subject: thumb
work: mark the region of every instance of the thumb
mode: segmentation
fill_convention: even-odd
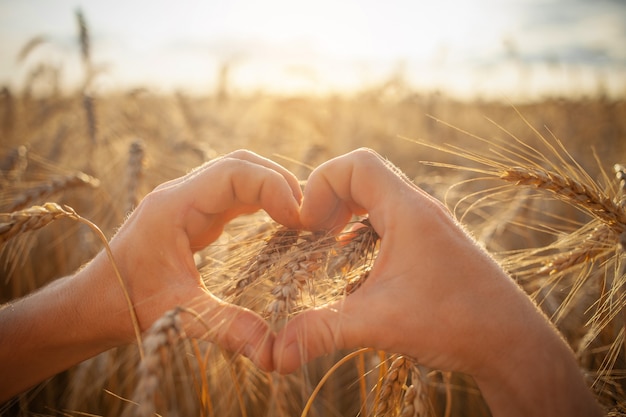
[[[273,361],[275,369],[282,374],[293,372],[303,364],[312,360],[322,355],[331,353],[339,349],[352,348],[360,345],[362,331],[356,326],[360,326],[360,320],[350,314],[347,304],[348,299],[323,307],[306,311],[298,315],[287,324],[275,338],[273,353]]]
[[[225,349],[231,352],[242,354],[250,359],[260,368],[267,371],[273,370],[272,355],[274,335],[266,321],[257,314],[247,309],[224,302],[209,294],[210,302],[204,299],[202,303],[205,307],[204,311],[199,311],[193,307],[189,309],[196,312],[197,316],[185,329],[188,335],[213,341]],[[212,306],[206,309],[207,304]]]

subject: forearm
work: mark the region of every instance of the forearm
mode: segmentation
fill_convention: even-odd
[[[122,294],[119,286],[105,270],[87,267],[73,276],[62,278],[26,297],[4,306],[0,311],[0,374],[4,376],[0,380],[0,401],[4,401],[41,381],[86,359],[119,344],[121,340],[114,336],[122,333],[119,327],[129,322],[127,309],[120,301]]]
[[[494,416],[551,416],[560,415],[588,417],[602,416],[603,413],[585,382],[573,353],[567,345],[551,327],[546,324],[542,317],[529,318],[527,325],[528,332],[520,332],[517,343],[512,343],[509,349],[501,350],[498,358],[494,358],[491,370],[477,377],[477,382]]]

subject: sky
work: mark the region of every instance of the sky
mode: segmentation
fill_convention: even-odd
[[[229,86],[234,89],[286,92],[310,92],[349,91],[399,76],[414,88],[429,91],[443,91],[459,95],[502,96],[598,91],[599,85],[611,95],[626,95],[626,0],[360,0],[227,0],[179,0],[175,2],[156,0],[0,0],[0,84],[22,89],[27,75],[42,62],[59,67],[63,83],[70,85],[82,78],[75,13],[79,8],[85,16],[91,35],[92,62],[101,69],[93,88],[108,89],[146,87],[162,91],[181,90],[200,93],[214,91],[221,69],[227,67]],[[21,49],[37,35],[46,39],[23,59],[18,59]]]

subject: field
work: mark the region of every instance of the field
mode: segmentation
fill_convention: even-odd
[[[11,213],[33,214],[31,207],[50,201],[68,206],[100,228],[108,239],[142,197],[163,181],[182,175],[208,159],[244,147],[281,163],[305,181],[311,169],[327,159],[359,147],[373,148],[403,170],[414,182],[444,202],[549,315],[571,345],[594,393],[612,415],[626,415],[624,373],[626,369],[625,329],[626,171],[626,148],[626,101],[601,96],[585,98],[547,98],[516,104],[479,100],[459,101],[442,94],[414,92],[394,79],[354,94],[319,97],[227,93],[227,88],[213,94],[158,94],[147,89],[104,94],[87,94],[88,89],[62,93],[53,88],[40,92],[2,90],[0,98],[0,214],[0,299],[2,303],[22,296],[78,268],[103,248],[103,241],[86,224],[61,217],[34,231],[32,225],[10,230]],[[149,362],[141,362],[137,346],[120,347],[80,364],[0,407],[2,415],[150,415],[257,416],[483,416],[490,415],[470,377],[422,367],[417,361],[389,352],[342,352],[317,360],[288,377],[260,371],[244,358],[205,341],[186,339],[177,326],[179,310],[166,315],[142,340]],[[268,260],[267,249],[280,234],[276,225],[261,213],[235,220],[218,241],[197,255],[197,264],[209,288],[219,296],[265,314],[274,326],[280,326],[295,313],[354,291],[376,256],[376,237],[370,236],[348,249],[333,242],[304,234],[296,247]],[[316,284],[309,278],[292,304],[277,311],[267,307],[277,300],[273,275],[291,262],[300,262],[307,256],[330,256]],[[254,286],[250,277],[251,265],[255,265]]]

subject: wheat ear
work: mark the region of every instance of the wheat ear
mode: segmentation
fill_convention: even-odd
[[[626,211],[620,205],[600,191],[585,184],[571,177],[567,177],[560,174],[539,168],[523,167],[512,167],[501,172],[499,176],[502,180],[520,185],[530,186],[552,192],[556,198],[582,209],[603,222],[620,234],[626,231]]]
[[[6,211],[11,212],[25,208],[36,200],[49,197],[59,192],[70,189],[87,186],[94,188],[100,186],[100,181],[96,178],[90,176],[82,172],[77,172],[69,175],[57,177],[28,189],[16,196],[11,204]]]
[[[420,370],[418,366],[413,365],[411,368],[411,384],[405,390],[399,417],[424,417],[429,415],[429,407],[427,393],[427,378]]]
[[[67,207],[65,208],[55,203],[48,202],[40,206],[34,206],[21,210],[8,213],[0,213],[0,246],[21,233],[39,229],[47,225],[57,219],[62,217],[76,219],[76,213]]]
[[[147,417],[155,415],[155,395],[158,388],[162,375],[162,371],[167,364],[162,362],[165,356],[164,352],[173,347],[181,337],[182,329],[179,308],[167,312],[153,324],[146,334],[143,341],[144,351],[144,356],[141,361],[138,368],[138,381],[133,396],[132,402],[138,406],[132,408],[132,415],[140,417]]]
[[[615,232],[607,226],[603,224],[594,229],[584,237],[576,247],[568,252],[556,255],[545,264],[537,273],[546,273],[553,274],[564,271],[589,261],[594,260],[601,255],[606,255],[611,246],[608,242],[615,242]]]
[[[305,284],[314,278],[317,273],[321,271],[327,260],[329,249],[336,240],[324,233],[315,233],[308,235],[300,236],[299,240],[294,247],[294,255],[282,267],[277,270],[275,276],[279,277],[272,291],[273,299],[267,307],[266,311],[271,317],[273,322],[277,319],[286,317],[293,312],[296,300],[300,297],[301,291]]]
[[[7,155],[0,162],[0,175],[8,180],[9,183],[20,180],[28,165],[28,147],[21,145],[8,152]]]
[[[404,387],[408,378],[411,362],[406,356],[397,355],[392,362],[382,382],[382,386],[379,394],[375,411],[375,416],[380,417],[387,415],[396,415],[400,412],[402,405],[402,399]]]
[[[244,290],[243,289],[258,279],[276,262],[288,251],[296,244],[299,235],[299,231],[285,228],[280,228],[269,238],[264,246],[261,250],[241,271],[242,278],[237,281],[234,288],[229,292],[238,295]]]
[[[375,251],[378,242],[380,238],[370,223],[369,219],[365,218],[359,222],[361,226],[350,232],[351,236],[339,242],[337,253],[329,263],[329,274],[334,273],[338,273],[343,274],[348,271],[353,270],[357,267],[371,260]]]

